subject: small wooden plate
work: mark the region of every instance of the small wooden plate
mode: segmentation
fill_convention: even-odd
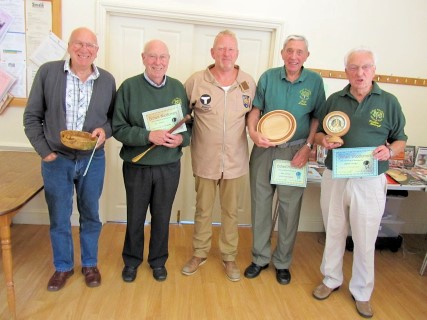
[[[82,131],[72,130],[64,130],[60,132],[61,142],[66,146],[73,149],[82,150],[91,150],[96,146],[97,138],[91,136],[91,133]]]
[[[266,137],[273,143],[277,145],[284,143],[288,141],[292,138],[295,133],[297,125],[295,118],[290,112],[282,110],[275,110],[270,112],[269,112],[262,116],[257,125],[257,131],[261,133]]]

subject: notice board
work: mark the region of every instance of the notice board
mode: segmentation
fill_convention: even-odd
[[[0,70],[2,78],[2,83],[5,83],[4,79],[4,75],[10,76],[13,83],[7,90],[10,97],[12,95],[10,105],[17,106],[25,106],[27,102],[27,98],[30,91],[33,79],[40,65],[46,59],[50,59],[50,55],[55,54],[55,48],[48,47],[46,43],[51,42],[53,38],[61,47],[61,53],[66,45],[61,39],[62,35],[61,29],[61,0],[0,0]],[[6,91],[4,87],[2,92]]]

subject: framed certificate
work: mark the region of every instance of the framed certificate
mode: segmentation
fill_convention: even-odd
[[[183,117],[182,109],[180,104],[178,104],[156,109],[145,112],[142,113],[146,129],[150,131],[161,130],[168,130],[174,127]],[[186,131],[186,127],[185,123],[172,133],[175,134]]]
[[[302,168],[296,168],[291,166],[291,161],[287,160],[281,160],[277,159],[273,161],[271,177],[270,182],[271,184],[282,185],[294,186],[299,187],[306,187],[307,181],[307,164]]]
[[[332,150],[333,154],[332,175],[333,178],[353,178],[374,176],[378,176],[378,160],[374,158],[373,151],[376,147],[361,147],[359,148],[341,148]]]

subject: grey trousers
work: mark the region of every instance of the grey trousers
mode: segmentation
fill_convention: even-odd
[[[284,148],[259,148],[255,145],[252,151],[250,161],[251,208],[252,212],[252,228],[253,236],[252,261],[258,265],[262,266],[272,261],[274,265],[277,269],[289,269],[292,259],[292,255],[298,227],[303,193],[306,188],[270,184],[270,179],[273,160],[278,159],[287,160],[291,160],[295,154],[301,147],[300,145]],[[271,230],[273,226],[272,212],[274,194],[276,190],[279,201],[278,230],[278,239],[276,247],[272,254],[271,241]]]

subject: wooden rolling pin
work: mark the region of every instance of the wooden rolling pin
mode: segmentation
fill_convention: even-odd
[[[191,119],[191,115],[189,114],[188,114],[175,125],[170,129],[169,128],[168,133],[172,133],[177,129],[183,124],[187,122]],[[133,163],[137,162],[151,150],[155,148],[158,145],[153,144],[146,150],[133,158],[132,157],[132,161]]]

